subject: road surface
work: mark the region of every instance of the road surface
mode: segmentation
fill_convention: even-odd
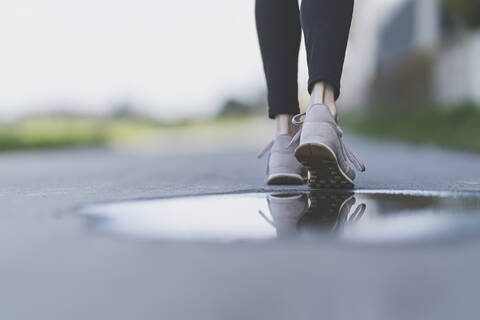
[[[339,319],[478,319],[480,308],[477,297],[480,290],[480,241],[401,248],[378,248],[334,243],[261,243],[211,244],[146,242],[92,232],[81,217],[72,214],[74,209],[84,204],[109,201],[224,192],[278,190],[263,185],[264,162],[257,160],[253,149],[176,155],[170,152],[147,153],[97,148],[89,149],[0,153],[0,255],[0,319]],[[349,144],[367,164],[367,173],[359,177],[357,187],[363,189],[402,189],[480,191],[480,155],[376,141],[354,140]]]

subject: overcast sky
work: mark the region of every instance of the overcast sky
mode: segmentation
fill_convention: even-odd
[[[232,95],[242,97],[256,94],[265,85],[255,31],[254,16],[254,1],[236,0],[196,0],[174,1],[142,0],[1,0],[0,5],[0,118],[9,118],[32,112],[40,112],[68,107],[72,109],[88,112],[107,112],[113,103],[127,99],[143,107],[142,111],[160,118],[167,118],[207,114],[215,111],[221,101]],[[300,72],[300,78],[304,80],[306,71],[303,67]]]

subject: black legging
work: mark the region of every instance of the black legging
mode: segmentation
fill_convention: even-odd
[[[308,90],[310,94],[314,84],[319,81],[324,81],[332,85],[335,90],[335,100],[340,94],[340,82],[353,10],[354,0],[303,0],[300,11],[297,0],[256,0],[256,21],[259,40],[267,83],[269,111],[269,117],[273,118],[278,114],[295,114],[299,112],[297,74],[298,62],[298,56],[302,27],[304,32],[309,73]]]

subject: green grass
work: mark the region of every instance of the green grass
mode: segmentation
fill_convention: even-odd
[[[43,148],[56,148],[65,147],[102,145],[131,138],[147,130],[151,130],[155,128],[154,124],[138,120],[126,119],[115,119],[91,117],[63,116],[42,116],[36,117],[26,118],[13,123],[8,123],[0,124],[0,151]]]
[[[200,132],[209,132],[215,129],[230,128],[240,128],[253,118],[246,116],[228,116],[217,118],[179,121],[172,123],[162,123],[143,118],[129,117],[119,118],[69,115],[54,115],[52,116],[32,116],[10,123],[0,123],[0,152],[14,150],[71,147],[105,145],[128,142],[147,137],[151,134],[166,136],[166,133],[189,133],[195,136]]]
[[[113,118],[70,116],[39,116],[26,118],[12,123],[0,123],[0,151],[27,149],[104,145],[132,141],[136,144],[136,139],[153,133],[160,137],[179,134],[190,134],[196,138],[200,133],[211,132],[216,132],[225,128],[243,130],[252,118],[247,116],[239,117],[225,117],[192,121],[184,121],[168,124],[163,124],[146,119],[136,118]],[[342,114],[341,125],[346,129],[364,135],[378,138],[441,146],[471,151],[480,152],[480,108],[476,107],[471,104],[449,108],[431,107],[407,108],[403,107],[375,108],[363,110],[354,114]]]
[[[457,149],[480,152],[480,109],[471,104],[464,104],[459,106],[448,108],[433,107],[427,108],[377,108],[360,113],[348,115],[342,118],[342,126],[352,131],[369,136],[385,139],[390,139],[430,145],[443,146]]]

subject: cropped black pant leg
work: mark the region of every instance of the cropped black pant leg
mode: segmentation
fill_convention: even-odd
[[[324,81],[332,85],[335,90],[335,100],[340,96],[340,84],[348,38],[353,12],[354,0],[303,0],[299,10],[298,0],[256,0],[255,8],[257,29],[267,85],[269,110],[269,117],[273,118],[278,114],[295,114],[299,112],[297,76],[298,72],[298,57],[302,28],[304,32],[309,74],[308,89],[310,94],[315,82]]]

